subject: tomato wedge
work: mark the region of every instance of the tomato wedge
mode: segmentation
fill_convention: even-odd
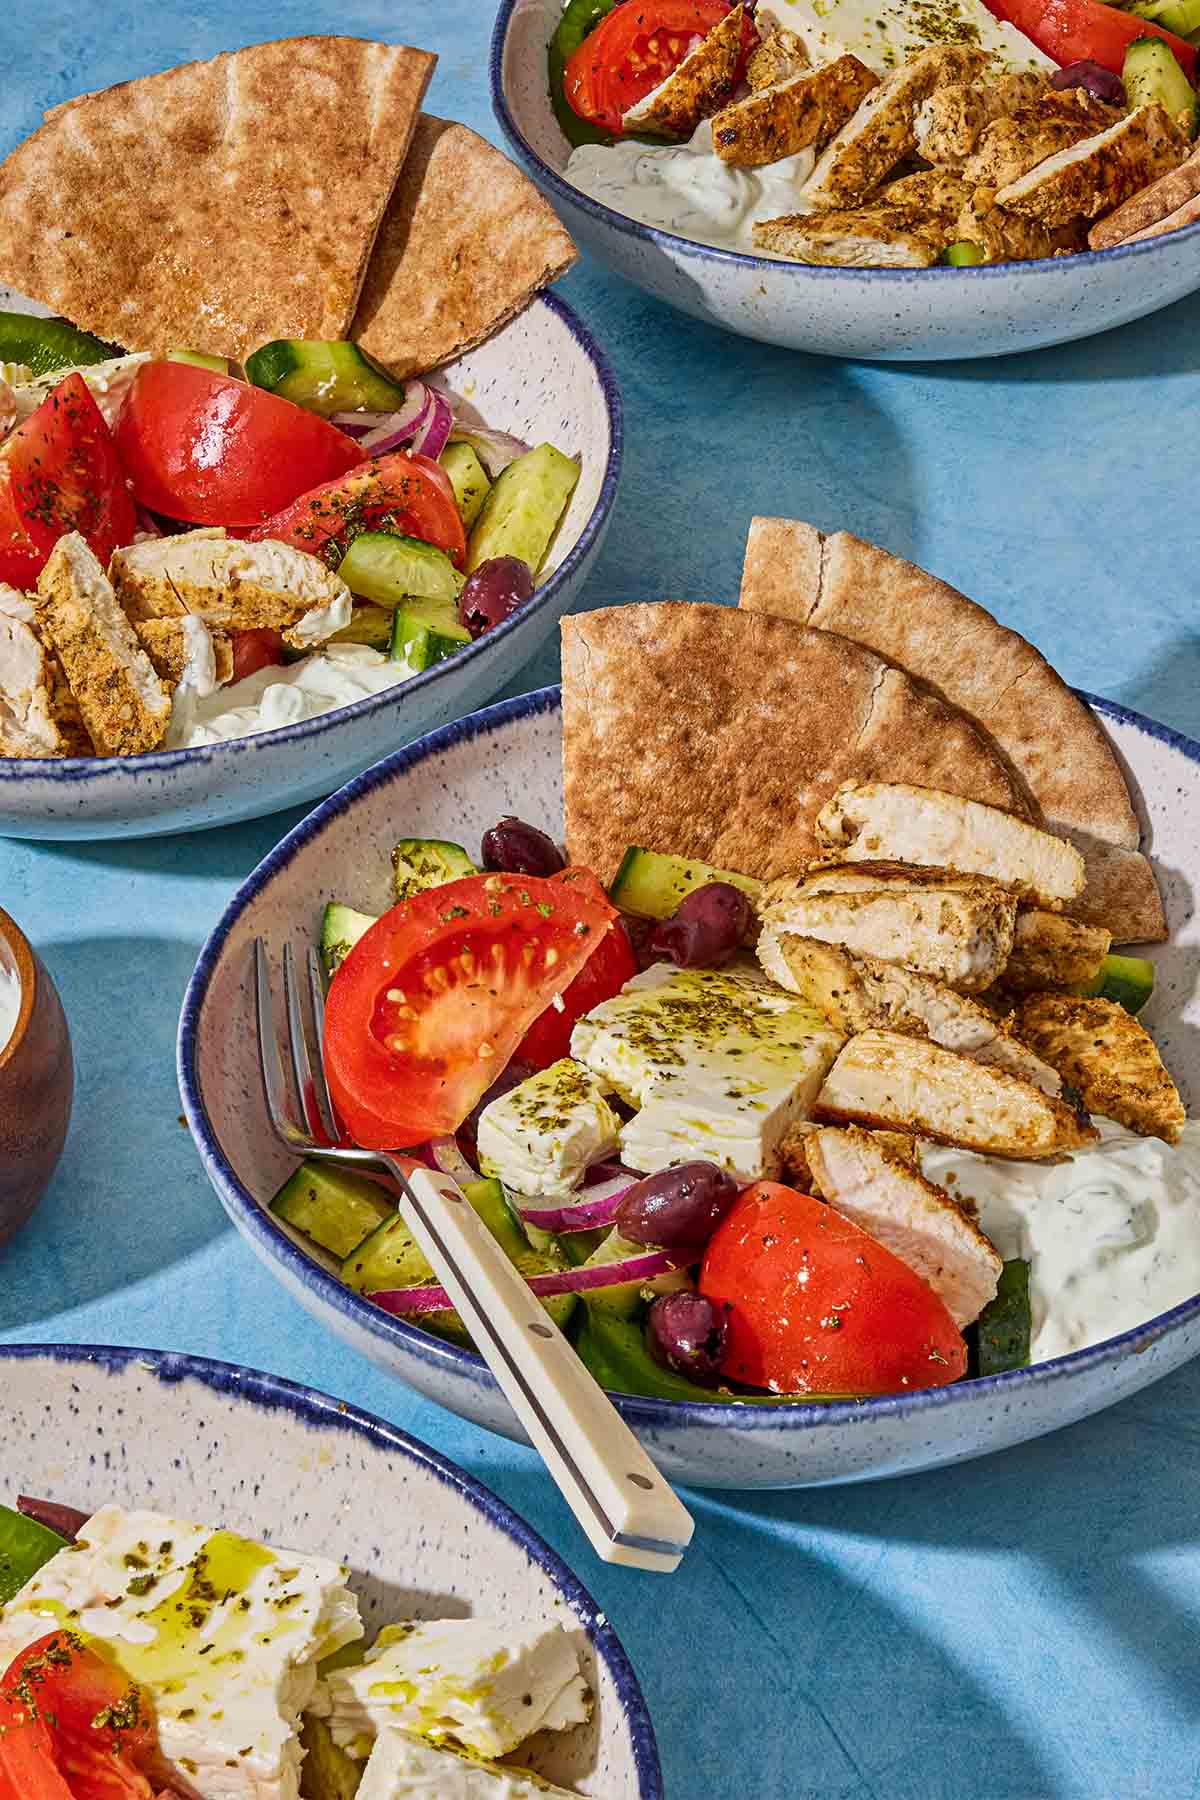
[[[31,589],[58,538],[79,530],[105,565],[115,548],[132,542],[136,527],[134,508],[109,429],[82,377],[76,372],[57,385],[37,409],[9,437],[0,450],[0,582]]]
[[[53,1631],[18,1655],[0,1684],[0,1800],[151,1800],[156,1790],[144,1771],[156,1762],[157,1743],[153,1720],[139,1689],[71,1632]]]
[[[625,926],[618,917],[609,932],[603,936],[577,976],[561,996],[561,1009],[552,1003],[530,1027],[516,1053],[516,1059],[536,1070],[545,1068],[569,1054],[573,1024],[599,1004],[615,995],[637,972],[637,963]],[[602,885],[589,869],[568,869],[549,879],[553,882],[565,882],[602,904],[606,899]]]
[[[1189,79],[1195,81],[1197,49],[1152,21],[1095,0],[986,0],[990,10],[1000,18],[1013,24],[1062,67],[1079,60],[1091,60],[1120,76],[1127,46],[1140,36],[1155,35],[1165,39]]]
[[[233,681],[237,682],[268,667],[283,664],[283,640],[280,632],[269,628],[257,628],[236,632],[232,636]]]
[[[608,932],[617,913],[601,893],[566,880],[490,874],[468,877],[421,893],[391,909],[364,934],[333,978],[326,1008],[324,1040],[326,1068],[333,1099],[353,1139],[370,1148],[407,1148],[457,1129],[508,1062],[532,1023],[573,981]]]
[[[449,478],[438,463],[417,453],[396,451],[370,461],[347,477],[321,484],[246,534],[250,540],[269,538],[315,554],[336,568],[353,538],[366,530],[412,535],[445,551],[457,567],[462,568],[467,550],[464,528]]]
[[[140,503],[173,519],[213,525],[246,526],[259,523],[314,486],[341,475],[366,459],[357,443],[318,415],[249,383],[189,364],[155,361],[138,370],[115,427],[118,451]]]
[[[571,108],[579,116],[614,134],[621,133],[623,116],[671,74],[694,47],[695,42],[713,30],[732,9],[727,0],[623,0],[596,27],[569,58],[564,73],[564,91]],[[748,43],[758,40],[752,25]]]
[[[709,1242],[699,1281],[701,1293],[726,1307],[730,1337],[722,1371],[730,1378],[776,1392],[866,1395],[928,1388],[957,1380],[966,1372],[966,1347],[945,1305],[926,1283],[889,1250],[831,1207],[781,1184],[763,1181],[746,1188]]]

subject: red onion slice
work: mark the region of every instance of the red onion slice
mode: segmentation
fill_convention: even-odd
[[[475,425],[456,423],[450,433],[450,441],[466,442],[474,448],[488,475],[494,480],[512,461],[529,452],[530,447],[526,442],[510,434]]]
[[[436,461],[447,445],[454,422],[453,408],[447,398],[437,390],[429,389],[429,408],[425,422],[412,440],[411,449]]]
[[[581,1190],[572,1202],[549,1208],[521,1206],[521,1216],[526,1222],[544,1231],[570,1233],[592,1229],[612,1223],[622,1198],[638,1178],[626,1173]]]
[[[19,1495],[17,1501],[17,1510],[68,1541],[73,1543],[91,1515],[74,1508],[55,1502]]]
[[[534,1295],[544,1298],[654,1279],[679,1267],[677,1260],[666,1251],[655,1251],[607,1265],[585,1266],[527,1277],[527,1284]],[[395,1316],[412,1316],[453,1309],[449,1296],[439,1285],[376,1291],[367,1295],[368,1299]]]

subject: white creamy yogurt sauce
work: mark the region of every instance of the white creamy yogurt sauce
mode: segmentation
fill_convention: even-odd
[[[268,667],[238,682],[204,694],[192,692],[178,696],[163,748],[188,748],[221,742],[305,721],[396,686],[417,672],[404,661],[396,660],[361,644],[332,645],[291,665]]]
[[[1058,1163],[1012,1162],[929,1145],[921,1146],[924,1174],[960,1199],[975,1201],[980,1225],[1004,1259],[1029,1260],[1033,1332],[1030,1361],[1039,1362],[1097,1343],[1138,1326],[1200,1292],[1200,1120],[1188,1120],[1178,1146],[1135,1135],[1107,1121],[1097,1120],[1102,1143]]]
[[[17,1023],[21,1008],[22,990],[18,974],[0,963],[0,1053],[7,1047]]]

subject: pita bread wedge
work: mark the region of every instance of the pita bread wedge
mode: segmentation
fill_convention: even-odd
[[[179,345],[239,359],[274,337],[340,338],[349,330],[372,244],[402,164],[436,58],[422,51],[343,37],[302,37],[265,43],[88,94],[59,109],[0,166],[0,277],[110,342],[158,353]]]
[[[630,844],[691,857],[766,880],[796,870],[819,852],[813,824],[818,812],[846,778],[869,779],[868,771],[925,784],[1029,815],[1025,795],[1003,758],[971,721],[874,653],[835,634],[720,605],[663,602],[605,609],[562,621],[565,828],[571,857],[610,881]]]
[[[1167,935],[1162,905],[1150,865],[1139,852],[1140,830],[1120,764],[1093,715],[1032,645],[976,603],[918,567],[841,531],[827,536],[805,522],[757,517],[750,527],[739,606],[842,634],[878,652],[976,721],[1009,760],[1049,828],[1071,839],[1084,855],[1089,877],[1084,893],[1068,910],[1075,916],[1110,928],[1117,942],[1160,941]]]
[[[482,138],[462,125],[422,114],[406,163],[376,240],[351,333],[363,350],[399,378],[434,368],[489,337],[527,304],[534,294],[565,272],[576,259],[575,246],[550,206],[518,168]]]

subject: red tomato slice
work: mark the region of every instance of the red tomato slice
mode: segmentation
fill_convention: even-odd
[[[1197,49],[1155,23],[1096,0],[986,0],[991,12],[1013,24],[1062,67],[1081,59],[1094,61],[1120,76],[1126,49],[1136,38],[1153,34],[1166,40],[1189,79],[1195,81]]]
[[[105,565],[115,548],[131,542],[136,528],[134,508],[108,427],[80,374],[67,376],[0,447],[0,581],[31,589],[59,537],[79,530]]]
[[[731,10],[728,0],[623,0],[586,38],[569,59],[564,72],[564,92],[574,112],[614,134],[621,132],[623,116],[673,72],[692,49],[696,39],[708,35]]]
[[[346,478],[327,482],[301,495],[294,502],[245,535],[252,540],[271,538],[319,556],[335,568],[354,537],[364,531],[390,531],[413,536],[444,550],[458,568],[464,565],[466,550],[465,530],[448,476],[438,463],[417,453],[398,451],[376,458]]]
[[[531,1024],[570,984],[609,930],[616,912],[604,898],[560,880],[492,874],[468,877],[414,896],[388,911],[357,943],[330,984],[323,1042],[332,1097],[351,1136],[365,1147],[401,1149],[456,1130],[508,1062]]]
[[[745,1189],[710,1241],[701,1270],[699,1290],[728,1309],[729,1343],[722,1370],[730,1378],[777,1392],[857,1395],[887,1393],[937,1386],[959,1379],[966,1371],[966,1347],[944,1304],[931,1288],[895,1255],[831,1207],[783,1185],[764,1181]]]
[[[267,667],[283,664],[283,642],[281,633],[268,627],[234,632],[232,640],[233,670],[232,680],[236,682]]]
[[[357,443],[325,420],[290,401],[245,382],[191,365],[162,361],[141,367],[124,402],[116,427],[117,448],[139,501],[155,512],[198,523],[243,526],[258,524],[315,485],[339,476],[366,459]]]
[[[609,932],[601,939],[577,976],[561,996],[562,1010],[551,1004],[528,1030],[516,1053],[516,1060],[528,1063],[534,1069],[543,1069],[569,1054],[572,1025],[595,1007],[616,994],[637,972],[638,965],[623,922],[618,917]],[[569,869],[551,878],[553,882],[566,882],[600,903],[606,899],[602,885],[589,869]]]
[[[4,1782],[11,1783],[14,1800],[150,1800],[156,1791],[143,1771],[156,1760],[156,1736],[152,1716],[138,1688],[92,1651],[73,1633],[56,1630],[31,1645],[13,1662],[0,1686],[0,1800],[8,1800]]]

